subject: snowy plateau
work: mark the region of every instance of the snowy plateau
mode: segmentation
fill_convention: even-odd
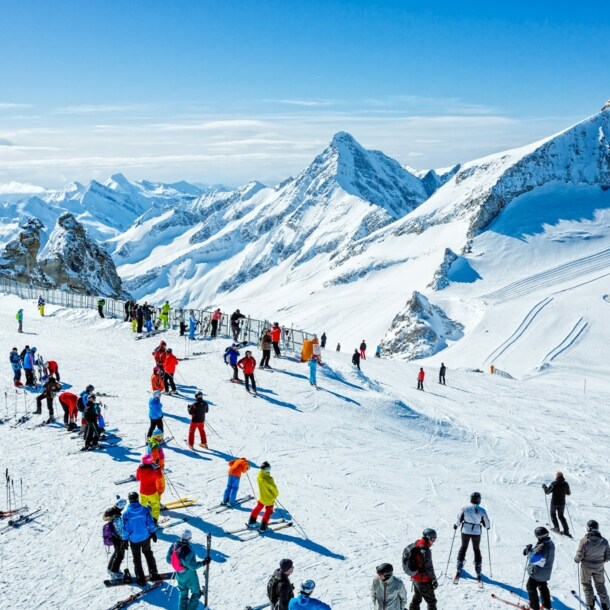
[[[276,370],[256,373],[261,396],[255,398],[230,381],[221,355],[230,340],[206,338],[188,343],[173,329],[161,335],[183,360],[176,378],[188,399],[200,388],[210,405],[209,451],[190,452],[185,441],[188,422],[185,398],[163,396],[165,419],[174,437],[165,450],[170,488],[163,499],[190,494],[199,504],[170,514],[187,516],[199,557],[205,554],[205,533],[213,534],[209,609],[238,610],[265,602],[267,579],[284,556],[295,562],[294,583],[310,578],[317,583],[315,595],[337,610],[371,609],[370,588],[377,564],[389,561],[402,579],[401,551],[429,526],[439,532],[432,554],[439,579],[439,609],[462,610],[502,607],[489,594],[515,600],[510,591],[522,593],[523,546],[534,541],[533,529],[548,522],[542,485],[562,469],[573,490],[568,502],[575,540],[553,535],[558,552],[550,585],[555,610],[578,608],[569,590],[578,588],[574,552],[588,520],[594,518],[610,536],[608,460],[610,376],[610,105],[599,113],[543,141],[440,171],[414,172],[379,152],[365,150],[347,133],[338,133],[327,148],[299,175],[273,187],[254,182],[237,189],[130,181],[119,173],[103,183],[73,184],[55,193],[25,184],[0,188],[0,269],[28,220],[39,219],[41,270],[50,251],[57,251],[57,222],[76,222],[112,258],[124,290],[140,300],[194,307],[219,306],[329,336],[316,390],[307,382],[308,367],[293,353],[271,363]],[[121,434],[116,447],[81,454],[80,443],[56,424],[35,428],[39,415],[15,427],[19,415],[34,410],[33,393],[15,392],[7,357],[0,406],[0,466],[23,483],[23,502],[41,511],[33,521],[15,529],[0,520],[0,608],[107,609],[137,587],[104,588],[107,558],[101,535],[103,510],[136,487],[113,483],[135,472],[146,431],[152,352],[160,337],[135,341],[128,323],[97,317],[97,312],[49,306],[43,319],[33,302],[2,294],[0,337],[6,355],[13,346],[35,345],[44,357],[58,361],[65,389],[81,392],[89,382],[105,394],[107,426]],[[217,514],[209,508],[220,501],[229,459],[245,455],[256,466],[268,460],[280,492],[277,516],[293,518],[295,526],[244,542],[227,533],[243,524],[252,505]],[[491,517],[490,566],[484,539],[483,590],[470,577],[453,586],[456,546],[447,569],[455,516],[476,490]],[[131,607],[177,608],[177,590],[167,583]],[[360,372],[351,365],[351,354],[363,338],[373,350],[380,343],[385,357],[364,359]],[[160,571],[168,570],[164,555],[181,528],[161,531],[154,549]],[[15,311],[24,308],[24,334],[17,334]],[[419,367],[426,369],[425,392],[415,389]],[[440,362],[447,364],[447,386],[437,383]],[[470,550],[465,571],[474,573]],[[247,479],[241,481],[242,494],[250,491]]]

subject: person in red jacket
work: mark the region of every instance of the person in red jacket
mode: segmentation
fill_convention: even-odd
[[[279,344],[281,337],[282,332],[279,326],[278,322],[275,322],[272,327],[270,331],[273,346],[276,357],[281,357],[281,353],[280,351]]]
[[[161,341],[159,345],[152,353],[155,360],[156,365],[161,368],[164,368],[164,364],[166,357],[166,341]]]
[[[163,369],[156,366],[153,371],[153,373],[151,376],[151,384],[153,392],[157,390],[162,392],[165,389]]]
[[[420,550],[418,558],[418,568],[416,573],[411,576],[414,590],[413,597],[410,606],[410,610],[419,610],[422,600],[426,601],[428,610],[437,610],[435,590],[438,586],[432,559],[431,547],[436,540],[437,536],[436,531],[431,528],[426,528],[423,532],[422,538],[415,543]]]
[[[73,430],[76,426],[78,411],[77,407],[78,397],[77,395],[66,391],[60,394],[58,398],[60,404],[64,412],[64,423],[68,430]]]
[[[172,348],[167,348],[164,363],[164,378],[165,392],[170,393],[176,393],[176,387],[174,379],[176,368],[179,362],[177,358],[173,353]],[[171,392],[169,391],[171,386]]]
[[[257,390],[255,381],[254,376],[254,372],[256,365],[256,360],[252,356],[251,351],[246,351],[245,357],[238,361],[237,366],[243,370],[245,379],[245,386],[248,393],[250,392],[250,388],[249,384],[251,381],[254,394],[256,394]]]
[[[424,390],[424,385],[425,373],[423,368],[420,368],[420,369],[417,376],[417,389],[420,390]]]
[[[211,337],[217,337],[218,326],[222,319],[222,314],[220,308],[218,308],[211,314]]]
[[[153,456],[149,454],[144,454],[141,459],[141,463],[136,470],[136,480],[140,482],[140,502],[142,506],[149,506],[155,523],[158,521],[160,514],[160,499],[158,491],[158,481],[163,477],[160,467],[154,464]]]
[[[45,364],[45,372],[48,377],[53,376],[59,383],[60,379],[60,375],[58,369],[58,364],[56,361],[48,360]]]

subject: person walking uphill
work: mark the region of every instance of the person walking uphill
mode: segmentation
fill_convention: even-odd
[[[420,369],[417,376],[417,389],[423,391],[424,389],[425,372],[423,368],[420,367]]]
[[[257,478],[257,482],[259,487],[259,497],[256,505],[251,512],[247,527],[254,527],[257,522],[258,516],[264,507],[264,512],[259,530],[265,532],[268,528],[268,523],[273,513],[275,501],[280,494],[273,478],[270,473],[271,465],[265,460],[261,465]]]
[[[414,590],[414,594],[411,602],[409,606],[409,610],[419,610],[422,600],[426,601],[428,610],[437,610],[437,601],[435,595],[435,590],[438,586],[437,580],[434,569],[432,558],[431,548],[437,538],[436,531],[430,528],[426,528],[423,532],[422,537],[413,544],[406,547],[403,553],[403,567],[406,573],[410,574]]]
[[[185,529],[182,534],[179,540],[170,546],[167,553],[166,559],[171,565],[174,570],[179,591],[179,610],[195,610],[199,605],[199,600],[202,594],[200,583],[196,570],[208,565],[211,560],[208,556],[201,561],[197,560],[195,553],[191,545],[192,533],[190,529]]]
[[[592,580],[601,603],[602,610],[610,610],[610,601],[605,584],[604,563],[610,561],[610,547],[608,541],[602,537],[599,531],[599,523],[593,519],[587,522],[587,532],[580,542],[574,560],[580,567],[580,577],[588,610],[593,610],[595,606],[595,599]]]
[[[205,427],[205,417],[209,410],[209,405],[203,398],[203,393],[199,390],[195,395],[196,401],[187,407],[188,412],[191,416],[191,421],[188,434],[188,445],[190,449],[194,449],[195,432],[199,431],[201,443],[198,445],[206,450],[208,448]]]
[[[566,496],[572,494],[568,483],[566,482],[562,472],[558,471],[556,474],[556,479],[548,486],[542,483],[542,487],[546,495],[551,494],[550,514],[553,525],[552,531],[571,537],[567,521],[564,514],[566,503]],[[558,516],[564,531],[560,532],[559,527]]]
[[[97,305],[99,317],[104,318],[104,310],[103,312],[106,303],[105,299],[101,298],[97,300]]]
[[[537,527],[534,532],[537,538],[537,542],[535,546],[530,544],[525,547],[523,553],[527,558],[527,564],[526,568],[529,576],[526,586],[529,598],[529,605],[532,610],[540,610],[539,592],[542,599],[542,604],[546,610],[552,608],[550,593],[548,587],[548,581],[551,577],[555,553],[555,547],[550,537],[549,531],[544,527]]]
[[[227,485],[223,495],[222,505],[231,506],[235,505],[237,501],[237,497],[241,476],[251,468],[247,459],[248,458],[242,457],[241,458],[235,459],[229,462],[228,476]]]
[[[490,526],[489,518],[484,508],[480,506],[481,496],[480,492],[473,492],[471,496],[469,505],[463,507],[458,515],[453,529],[461,528],[461,545],[457,557],[457,568],[456,579],[460,576],[463,569],[466,553],[470,542],[472,541],[474,556],[475,571],[477,576],[477,580],[481,580],[482,562],[482,557],[480,549],[480,543],[483,526],[489,530]]]
[[[163,422],[163,417],[162,404],[160,398],[162,393],[158,390],[155,390],[152,397],[148,400],[148,405],[150,425],[146,436],[147,438],[151,437],[155,429],[158,428],[162,431],[164,431]]]
[[[251,382],[253,391],[255,395],[257,394],[256,381],[255,383],[254,372],[256,365],[256,360],[252,356],[251,351],[246,351],[245,357],[238,361],[237,366],[243,370],[245,381],[245,386],[246,392],[250,393],[250,382]]]
[[[388,563],[383,563],[376,567],[377,576],[373,580],[371,591],[372,602],[375,610],[405,610],[407,601],[407,591],[402,581],[393,575],[393,566]]]

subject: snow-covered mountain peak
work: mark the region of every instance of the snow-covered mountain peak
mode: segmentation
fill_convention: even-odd
[[[610,110],[610,98],[604,105],[601,110],[602,112],[605,111]]]

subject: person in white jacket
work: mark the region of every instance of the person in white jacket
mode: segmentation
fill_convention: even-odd
[[[461,546],[458,553],[457,560],[457,572],[456,577],[460,575],[463,568],[466,554],[469,544],[472,540],[474,555],[474,562],[477,579],[480,580],[482,568],[482,557],[480,549],[480,541],[483,527],[490,529],[490,520],[484,508],[480,506],[481,495],[478,491],[471,494],[471,503],[461,509],[454,525],[454,530],[461,526]]]
[[[393,575],[393,566],[388,563],[383,563],[376,567],[377,576],[373,580],[371,593],[373,605],[375,610],[406,610],[407,606],[407,593],[403,581]]]

